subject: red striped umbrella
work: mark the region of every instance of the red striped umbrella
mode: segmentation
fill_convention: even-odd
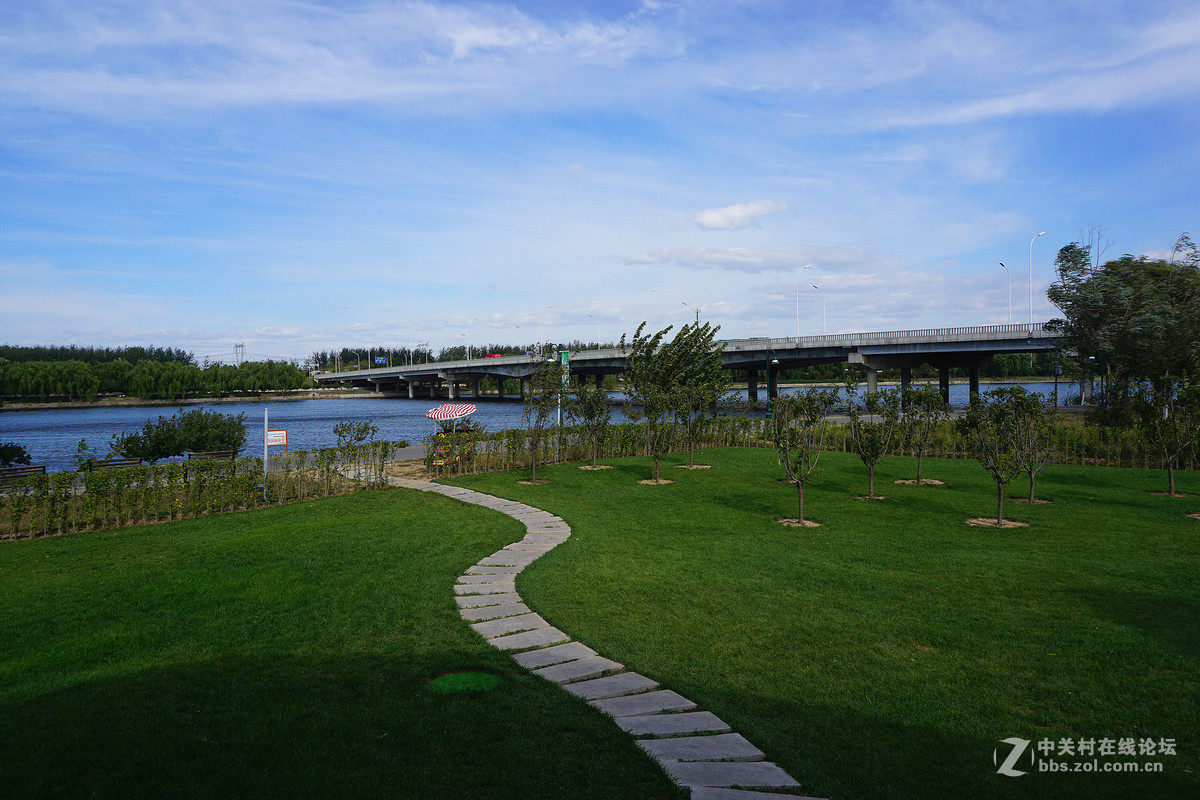
[[[453,420],[465,417],[475,412],[477,408],[475,404],[444,404],[436,408],[430,410],[426,413],[426,417],[436,421]]]

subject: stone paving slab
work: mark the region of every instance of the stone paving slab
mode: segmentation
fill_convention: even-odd
[[[625,672],[617,674],[564,685],[564,689],[573,694],[587,700],[602,699],[633,694],[657,689],[660,685],[651,679],[634,672]]]
[[[562,663],[533,670],[539,676],[556,683],[561,684],[598,677],[606,673],[621,671],[625,668],[622,664],[600,656],[590,657]]]
[[[479,565],[516,566],[524,566],[530,564],[543,554],[542,552],[520,551],[506,551],[502,550],[491,556],[486,557],[478,562]]]
[[[641,748],[660,761],[762,761],[766,755],[737,732],[707,736],[699,736],[638,740],[637,743]]]
[[[503,575],[501,574],[514,575],[519,573],[525,568],[523,566],[474,565],[467,570],[465,574],[480,575]]]
[[[531,670],[536,668],[597,655],[595,651],[578,642],[569,642],[563,644],[534,651],[530,651],[513,655],[514,660],[523,667]]]
[[[455,601],[460,608],[468,608],[497,605],[502,605],[523,602],[522,598],[515,592],[510,593],[481,595],[468,595],[455,597]]]
[[[561,542],[530,542],[522,540],[506,546],[503,550],[512,551],[526,551],[547,552],[557,546]]]
[[[473,621],[478,621],[519,615],[532,612],[524,603],[512,603],[510,604],[459,609],[460,615],[464,620]]]
[[[570,637],[558,629],[551,627],[546,627],[491,639],[488,641],[494,646],[502,650],[508,650],[534,648],[568,641]]]
[[[670,710],[685,711],[695,709],[696,704],[671,690],[659,690],[646,693],[591,701],[590,704],[613,717],[620,717],[649,714]]]
[[[707,732],[722,733],[731,731],[731,727],[711,712],[703,711],[671,714],[655,714],[619,717],[615,719],[616,724],[628,733],[637,736],[666,737]]]
[[[453,587],[456,595],[488,594],[515,593],[515,583],[509,579],[509,581],[479,584],[457,584]]]
[[[491,639],[498,636],[548,627],[548,623],[537,614],[531,613],[474,623],[471,626],[474,630],[487,638]]]
[[[501,574],[465,574],[460,576],[457,580],[457,585],[487,584],[492,583],[501,583],[505,582],[512,583],[515,578],[515,574],[509,573]]]
[[[693,787],[691,793],[691,800],[820,800],[819,798],[807,797],[802,797],[792,794],[783,794],[772,792],[760,792],[756,791],[714,787]]]
[[[700,762],[659,761],[659,763],[670,776],[683,786],[742,787],[760,788],[777,787],[799,787],[798,782],[775,764],[767,761],[747,762]]]

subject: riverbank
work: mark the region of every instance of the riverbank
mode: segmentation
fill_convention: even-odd
[[[0,402],[0,411],[33,411],[40,410],[157,407],[175,407],[199,405],[259,402],[283,402],[316,399],[344,399],[378,397],[378,393],[366,390],[322,389],[297,390],[290,392],[273,392],[221,397],[191,397],[180,400],[158,400],[123,396],[99,398],[93,401],[79,400],[50,400],[34,402]]]

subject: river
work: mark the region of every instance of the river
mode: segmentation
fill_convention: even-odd
[[[205,405],[189,404],[187,408],[203,407],[226,414],[245,414],[248,455],[260,454],[264,409],[271,429],[287,429],[288,447],[292,452],[336,445],[333,428],[340,420],[371,421],[379,427],[377,438],[394,440],[405,439],[416,445],[437,427],[423,415],[442,401],[361,396],[333,398],[232,402]],[[0,411],[0,442],[14,442],[28,450],[33,464],[45,464],[50,471],[73,469],[77,446],[81,439],[103,455],[107,454],[109,441],[117,434],[138,432],[145,422],[175,413],[176,408],[160,406],[110,406],[90,408],[49,408],[34,410]],[[473,418],[491,432],[522,426],[521,405],[515,402],[482,401]],[[967,384],[951,384],[951,404],[958,407],[967,403]],[[1048,396],[1053,391],[1053,383],[1019,384]],[[1061,399],[1075,386],[1060,384]],[[626,420],[618,408],[614,410],[614,421]],[[760,386],[759,399],[766,400],[765,387]],[[981,392],[1000,384],[981,384]],[[783,393],[795,390],[785,386]]]

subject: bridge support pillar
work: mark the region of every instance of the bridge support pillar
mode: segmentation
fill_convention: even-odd
[[[522,401],[528,397],[531,390],[529,377],[520,377],[520,394]]]
[[[497,395],[498,399],[504,399],[504,388],[505,378],[502,376],[493,376],[497,386]]]
[[[776,399],[778,395],[778,367],[768,366],[768,399]]]
[[[448,399],[452,400],[456,399],[456,385],[454,379],[448,379],[447,382]]]
[[[748,399],[756,402],[758,399],[758,393],[757,370],[749,369],[745,371],[747,387]]]
[[[949,404],[949,389],[950,385],[949,366],[939,366],[939,387],[943,400]]]
[[[902,405],[906,410],[908,407],[908,402],[906,396],[908,391],[911,387],[912,371],[912,367],[902,367],[900,371],[901,375],[901,393]]]
[[[480,378],[477,376],[472,378],[472,397],[477,399],[480,395]]]
[[[407,384],[408,392],[408,399],[415,399],[415,382],[411,380]]]
[[[980,368],[976,366],[968,368],[969,378],[969,399],[975,399],[979,394]]]
[[[878,369],[868,368],[866,369],[867,377],[867,392],[878,392]]]

